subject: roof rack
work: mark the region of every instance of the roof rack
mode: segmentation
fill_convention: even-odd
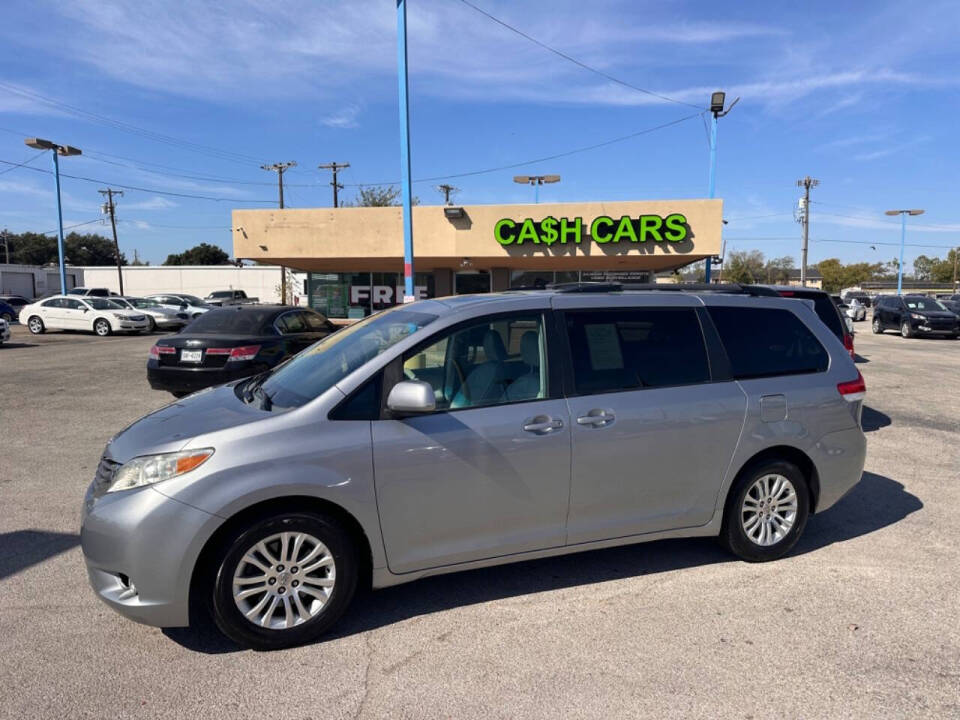
[[[546,289],[560,293],[592,293],[641,291],[702,293],[706,292],[726,294],[742,294],[754,296],[779,296],[778,292],[765,286],[730,283],[717,284],[713,283],[673,283],[669,284],[643,283],[627,284],[616,282],[572,282],[547,285]]]

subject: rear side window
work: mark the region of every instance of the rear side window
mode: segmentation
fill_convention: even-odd
[[[709,382],[710,374],[705,345],[699,321],[693,309],[639,309],[629,309],[567,312],[566,321],[573,361],[574,383],[577,394],[588,394]]]
[[[758,308],[726,307],[709,307],[708,311],[716,326],[731,363],[733,376],[737,379],[744,379],[821,372],[827,369],[829,362],[829,355],[810,330],[792,313],[786,310]]]

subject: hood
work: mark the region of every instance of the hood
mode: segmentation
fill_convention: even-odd
[[[954,313],[945,311],[935,310],[928,311],[922,310],[911,310],[908,312],[919,314],[932,319],[956,319],[957,317]]]
[[[203,434],[269,418],[270,414],[242,402],[234,392],[234,382],[188,396],[141,418],[117,434],[107,445],[106,454],[114,460],[123,463],[139,455],[176,451],[184,447],[190,439]]]

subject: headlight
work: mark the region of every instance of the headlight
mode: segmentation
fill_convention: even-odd
[[[113,316],[118,319],[122,320],[127,319],[125,315],[120,313],[112,313]]]
[[[925,316],[917,313],[910,313],[910,317],[913,319],[923,321],[927,320]]]
[[[148,485],[182,475],[202,465],[215,451],[211,448],[137,457],[122,466],[115,472],[113,481],[106,492],[118,492]]]

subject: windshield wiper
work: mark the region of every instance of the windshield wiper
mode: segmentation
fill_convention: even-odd
[[[262,372],[247,379],[243,385],[242,392],[242,398],[245,403],[250,404],[255,398],[256,392],[269,375],[271,371],[267,370]]]

